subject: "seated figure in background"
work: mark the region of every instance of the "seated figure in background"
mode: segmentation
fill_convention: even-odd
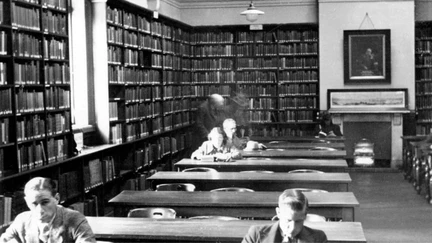
[[[267,225],[257,226],[252,226],[243,239],[242,243],[260,243],[289,242],[304,243],[309,242],[320,243],[327,242],[327,238],[324,232],[320,230],[310,228],[304,225],[308,209],[308,203],[307,199],[302,192],[293,190],[286,190],[279,196],[278,205],[276,212],[279,220],[275,223]]]
[[[328,113],[324,113],[322,117],[322,119],[320,123],[315,129],[315,136],[324,137],[328,137],[343,136],[343,134],[341,132],[339,125],[337,125],[333,124],[331,115]]]
[[[223,123],[223,129],[226,136],[227,144],[228,147],[235,146],[237,149],[242,150],[251,150],[266,149],[266,146],[260,143],[254,141],[250,141],[248,137],[239,138],[236,133],[237,127],[236,122],[234,119],[228,118]]]
[[[191,158],[193,159],[197,159],[201,160],[205,159],[209,159],[216,161],[229,161],[232,159],[238,159],[242,158],[240,151],[232,144],[228,146],[226,141],[226,137],[224,135],[222,131],[219,127],[214,127],[208,135],[208,141],[205,141],[197,150],[192,153]]]
[[[96,242],[95,237],[85,217],[81,213],[58,205],[60,196],[57,192],[55,183],[49,178],[36,177],[26,183],[24,191],[26,203],[30,210],[22,213],[17,216],[5,233],[1,235],[0,242],[20,242],[24,243],[33,242],[39,243],[44,242],[78,242]]]

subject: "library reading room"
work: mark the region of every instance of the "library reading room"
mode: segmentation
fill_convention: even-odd
[[[432,243],[432,0],[40,0],[0,0],[0,242],[31,243],[89,242],[110,243],[155,242],[212,243],[300,243],[313,242],[354,243]]]

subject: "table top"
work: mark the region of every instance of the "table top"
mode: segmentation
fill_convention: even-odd
[[[285,172],[296,169],[314,169],[326,171],[342,171],[349,167],[345,159],[305,159],[283,158],[246,158],[228,162],[208,162],[199,160],[187,159],[183,159],[173,165],[180,169],[195,167],[208,167],[217,169],[219,171],[231,171],[252,170],[270,170],[276,172]]]
[[[180,241],[187,242],[240,242],[251,226],[255,225],[272,224],[272,221],[251,220],[239,220],[229,221],[207,220],[169,219],[156,219],[134,218],[112,217],[86,217],[89,223],[98,240],[115,240],[119,241],[136,240],[158,240],[162,242],[176,242]],[[305,225],[317,229],[323,230],[327,236],[329,242],[366,242],[361,222],[306,222]]]
[[[263,142],[264,145],[269,149],[317,149],[317,150],[321,148],[331,148],[340,150],[344,150],[346,145],[342,142],[326,143],[327,142],[317,143],[305,143],[307,142],[301,143],[297,142],[281,141],[272,141],[270,142]]]
[[[267,150],[241,151],[243,157],[264,157],[271,158],[275,157],[296,158],[331,158],[344,159],[347,155],[346,150],[327,151],[323,150],[300,150],[302,149],[295,150],[273,149],[268,149]]]
[[[339,142],[344,142],[346,138],[342,137],[332,137],[320,138],[312,136],[297,137],[289,136],[282,136],[276,137],[268,136],[262,137],[264,136],[252,136],[250,139],[254,141],[264,142],[267,141],[285,141],[300,142],[304,142],[308,143],[313,142],[322,142],[326,143]]]
[[[220,192],[198,191],[193,192],[177,191],[134,191],[124,190],[108,202],[113,205],[150,206],[158,205],[162,207],[173,206],[206,206],[237,207],[277,207],[278,198],[281,192],[255,192],[251,193],[243,192]],[[310,207],[358,207],[360,204],[352,192],[305,192],[304,194],[308,199]]]

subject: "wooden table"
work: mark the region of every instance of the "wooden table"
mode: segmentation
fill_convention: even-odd
[[[250,139],[254,141],[262,142],[279,141],[284,141],[300,143],[335,143],[333,142],[340,143],[344,143],[345,139],[344,137],[333,137],[319,138],[312,136],[297,137],[283,136],[276,137],[266,136],[267,137],[259,136],[252,136]]]
[[[121,218],[123,217],[86,217],[95,235],[97,240],[104,240],[112,242],[130,242],[132,241],[159,242],[226,242],[239,243],[252,225],[260,225],[273,223],[272,221],[252,220],[241,220],[229,221],[207,220],[169,219]],[[306,225],[312,228],[319,229],[324,231],[330,243],[351,243],[355,242],[362,243],[366,242],[361,222],[309,222],[304,225]]]
[[[255,157],[278,158],[305,158],[326,159],[345,159],[347,155],[346,150],[329,151],[321,150],[294,150],[272,149],[265,150],[243,151],[242,152],[243,157]]]
[[[298,149],[308,149],[327,148],[331,148],[339,150],[345,150],[345,145],[343,142],[325,143],[327,142],[317,143],[301,143],[297,142],[279,141],[273,141],[269,142],[263,142],[264,145],[269,149],[285,149],[289,150]]]
[[[344,172],[348,167],[346,160],[336,159],[289,159],[273,158],[269,159],[259,158],[246,158],[229,162],[204,162],[200,160],[186,159],[181,160],[174,165],[177,169],[181,171],[187,168],[198,167],[206,167],[213,168],[220,172],[236,172],[252,170],[267,170],[277,172],[286,172],[297,169],[314,169],[329,172]]]
[[[327,190],[333,192],[344,192],[349,191],[349,186],[351,179],[348,173],[250,173],[228,172],[182,172],[162,171],[154,174],[146,179],[151,182],[151,186],[154,190],[158,184],[169,183],[191,183],[195,185],[197,191],[207,191],[218,188],[227,187],[246,187],[258,191],[282,191],[291,188],[310,188]]]
[[[245,218],[252,218],[271,219],[275,214],[275,209],[278,203],[278,198],[281,192],[255,192],[251,193],[243,192],[219,192],[197,191],[193,192],[177,191],[123,191],[108,202],[115,207],[115,216],[126,216],[128,211],[133,208],[142,207],[168,207],[173,209],[177,212],[177,216],[189,217],[193,216],[210,215],[229,216]],[[360,204],[352,192],[331,192],[327,193],[315,192],[304,192],[309,202],[309,212],[321,215],[327,218],[337,218],[346,221],[355,221],[355,209]]]

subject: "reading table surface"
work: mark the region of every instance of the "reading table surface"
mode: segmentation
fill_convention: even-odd
[[[113,217],[86,217],[97,239],[113,242],[143,241],[148,242],[231,242],[239,243],[252,225],[272,224],[275,221],[247,220],[221,221],[215,220],[199,220],[177,219],[157,219],[135,218]],[[323,230],[327,236],[329,242],[341,243],[366,242],[361,222],[308,222],[304,225],[318,229]]]
[[[304,188],[321,189],[333,192],[344,192],[349,191],[349,185],[352,181],[348,173],[251,173],[229,172],[182,172],[160,171],[147,178],[150,182],[154,190],[158,184],[169,183],[191,183],[195,185],[197,191],[207,191],[218,188],[229,187],[246,187],[258,191],[282,191],[291,188]]]
[[[297,142],[281,141],[273,141],[269,142],[263,142],[264,145],[269,149],[286,149],[290,150],[297,149],[312,149],[327,148],[331,148],[339,150],[345,150],[345,145],[343,142],[325,143],[327,142],[317,143],[301,143]]]
[[[346,160],[338,159],[301,159],[285,158],[287,159],[279,158],[246,158],[228,162],[208,162],[199,160],[187,159],[183,159],[173,165],[180,171],[187,168],[198,167],[206,167],[213,168],[221,172],[236,172],[252,170],[267,170],[275,172],[287,172],[291,170],[302,169],[313,169],[328,172],[344,172],[348,167]]]
[[[280,192],[219,192],[197,191],[193,192],[177,191],[131,191],[127,190],[122,192],[108,202],[115,207],[115,216],[127,216],[127,213],[130,209],[140,207],[168,207],[173,209],[177,212],[177,216],[182,216],[186,217],[208,215],[218,215],[247,218],[252,218],[271,219],[275,214],[275,210]],[[309,202],[309,212],[321,215],[330,218],[339,218],[345,221],[355,221],[355,209],[360,204],[352,192],[304,192]]]
[[[243,151],[242,152],[243,157],[254,157],[277,158],[305,158],[328,159],[345,159],[347,155],[346,150],[327,151],[325,150],[313,150],[299,149],[295,150],[275,149],[269,149],[265,150]]]

